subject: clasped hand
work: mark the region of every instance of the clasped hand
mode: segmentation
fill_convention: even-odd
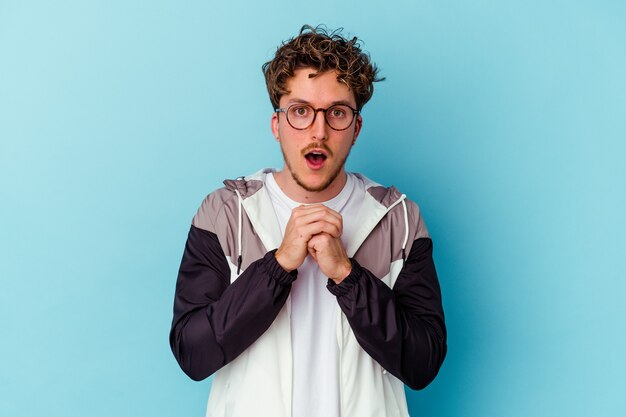
[[[351,273],[351,264],[340,238],[343,232],[343,220],[339,213],[321,204],[315,204],[296,207],[292,212],[287,224],[283,240],[275,255],[278,262],[286,271],[292,271],[301,266],[308,253],[317,262],[323,274],[338,284]]]

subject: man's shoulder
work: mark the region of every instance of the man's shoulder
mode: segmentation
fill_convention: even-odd
[[[227,179],[223,181],[224,186],[212,191],[204,198],[193,219],[192,224],[197,227],[211,231],[215,229],[215,223],[220,215],[226,210],[235,213],[239,210],[239,205],[241,201],[252,196],[264,186],[264,179],[266,174],[273,171],[273,169],[266,168],[249,175],[238,177],[234,179]]]
[[[399,190],[393,185],[389,186],[383,185],[359,173],[350,173],[361,185],[368,195],[389,211],[386,216],[386,220],[391,220],[393,219],[404,222],[404,216],[406,213],[407,221],[411,224],[420,224],[424,234],[427,234],[420,209],[419,205],[405,194]]]
[[[215,228],[216,219],[225,206],[232,204],[232,202],[236,202],[236,195],[225,186],[224,186],[209,193],[202,201],[193,218],[192,223],[195,227],[213,232]]]
[[[360,185],[365,191],[379,203],[387,208],[395,205],[403,199],[406,203],[416,204],[408,198],[407,195],[398,190],[394,185],[386,186],[360,173],[349,173]]]

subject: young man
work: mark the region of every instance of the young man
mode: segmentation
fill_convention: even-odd
[[[177,281],[170,345],[182,369],[192,378],[200,381],[215,372],[206,416],[233,417],[269,416],[322,417],[408,416],[403,383],[417,390],[429,384],[438,372],[446,353],[446,333],[439,286],[432,258],[432,244],[417,205],[393,188],[386,188],[358,174],[347,173],[343,166],[362,128],[361,108],[371,98],[378,71],[359,47],[357,39],[347,40],[335,32],[305,26],[298,36],[279,46],[274,59],[262,66],[273,107],[271,129],[283,152],[284,164],[282,171],[263,170],[244,178],[224,181],[225,186],[206,197],[192,222]]]

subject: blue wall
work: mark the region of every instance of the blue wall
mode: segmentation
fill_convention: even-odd
[[[376,93],[364,112],[364,130],[351,156],[348,169],[363,172],[382,183],[396,185],[420,204],[433,237],[449,329],[449,354],[437,380],[424,391],[408,393],[412,415],[433,417],[626,416],[624,385],[626,341],[625,309],[626,192],[626,4],[622,1],[403,1],[317,2],[100,1],[0,1],[0,416],[203,416],[210,382],[192,383],[178,368],[167,343],[176,273],[191,217],[205,194],[220,185],[222,179],[250,173],[263,166],[281,166],[280,152],[268,129],[271,112],[260,69],[281,40],[294,35],[303,23],[325,23],[361,37],[388,80],[376,86]]]

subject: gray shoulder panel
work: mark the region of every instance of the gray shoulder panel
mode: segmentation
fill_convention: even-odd
[[[216,234],[225,254],[236,264],[238,251],[238,234],[239,202],[236,194],[233,189],[221,188],[208,195],[203,201],[192,221],[194,226]],[[252,225],[244,210],[242,216],[242,269],[246,268],[253,262],[264,256],[268,252],[253,229]]]
[[[414,202],[410,200],[406,199],[405,201],[407,205],[409,221],[410,224],[416,224],[415,235],[411,239],[411,234],[409,234],[409,243],[420,238],[429,238],[430,236],[421,213],[418,205]]]
[[[196,227],[215,233],[215,220],[220,210],[222,209],[229,199],[232,200],[234,193],[224,188],[220,188],[207,196],[201,204],[192,220],[192,224]]]
[[[404,216],[404,209],[402,204],[397,204],[379,223],[370,234],[353,257],[362,265],[368,268],[377,277],[381,278],[388,274],[391,262],[402,259],[402,244],[404,240],[406,227]],[[428,232],[417,204],[405,198],[407,207],[409,231],[407,243],[405,250],[406,256],[410,251],[413,243],[417,238],[429,237]]]
[[[243,199],[245,199],[254,194],[261,188],[263,187],[263,181],[259,180],[251,180],[247,181],[242,178],[232,180],[225,180],[224,182],[225,188],[232,191],[236,190],[239,192]]]
[[[388,188],[383,186],[372,186],[366,190],[382,205],[387,208],[397,201],[402,195],[394,186]]]

